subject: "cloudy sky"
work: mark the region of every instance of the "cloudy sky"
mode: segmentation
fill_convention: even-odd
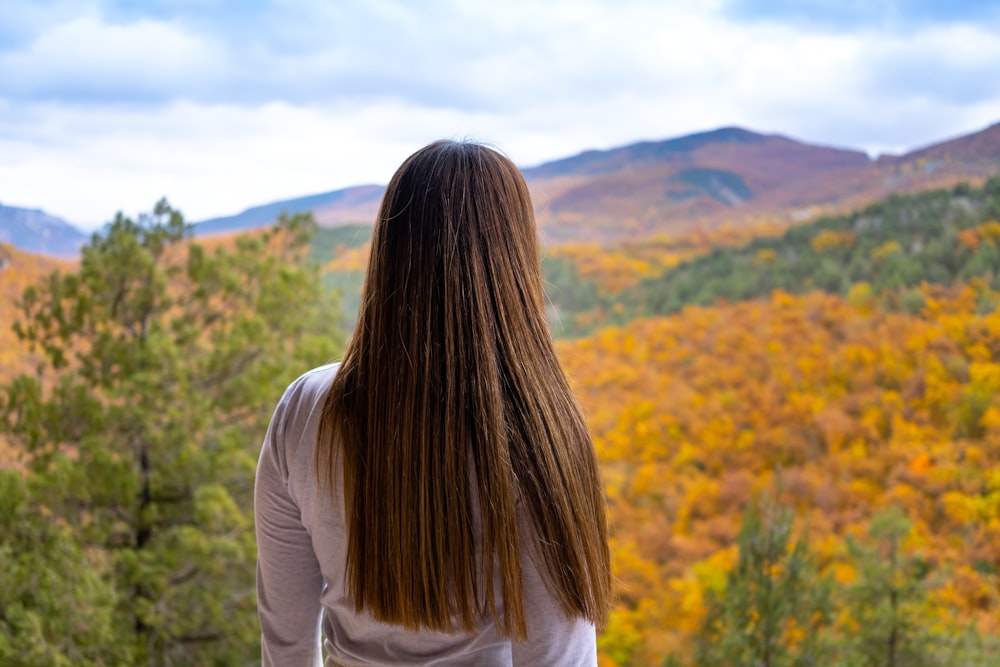
[[[138,214],[164,195],[192,221],[239,212],[248,206],[370,182],[384,183],[406,155],[434,138],[469,137],[494,143],[524,167],[580,152],[734,125],[817,143],[882,152],[900,152],[983,128],[1000,120],[1000,0],[398,0],[0,0],[0,204],[43,209],[88,229],[100,225],[118,210]]]

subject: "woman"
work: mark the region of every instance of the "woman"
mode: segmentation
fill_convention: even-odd
[[[473,143],[436,142],[408,157],[389,183],[376,222],[358,322],[341,364],[317,368],[292,383],[276,409],[261,452],[255,495],[258,546],[258,596],[264,665],[311,665],[319,658],[319,618],[328,665],[595,665],[595,626],[605,624],[612,600],[604,498],[592,442],[557,358],[545,318],[536,230],[529,193],[518,168],[497,152]]]

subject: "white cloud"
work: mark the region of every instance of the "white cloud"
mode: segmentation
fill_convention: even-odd
[[[99,225],[120,208],[135,214],[165,194],[192,219],[228,214],[256,204],[367,182],[385,182],[407,153],[440,136],[470,136],[495,143],[524,166],[592,149],[732,125],[840,146],[896,151],[978,129],[1000,118],[1000,37],[988,27],[959,24],[917,26],[905,34],[885,34],[867,27],[853,32],[765,21],[741,24],[722,15],[723,3],[613,2],[430,2],[417,11],[410,4],[383,2],[301,4],[293,12],[257,3],[227,23],[224,15],[115,13],[96,9],[67,20],[64,15],[18,49],[0,53],[0,202],[39,207],[75,222]]]
[[[128,25],[110,25],[92,17],[82,17],[54,26],[42,34],[26,50],[0,55],[0,78],[5,96],[24,99],[39,98],[60,99],[72,102],[79,100],[96,100],[127,89],[132,99],[158,98],[162,89],[181,90],[206,79],[206,71],[217,70],[227,57],[221,51],[170,25],[151,21],[141,21]]]

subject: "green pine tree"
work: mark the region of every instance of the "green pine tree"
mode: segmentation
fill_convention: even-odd
[[[128,654],[116,645],[112,618],[117,596],[99,563],[91,560],[67,528],[46,516],[41,503],[31,495],[21,473],[13,470],[0,470],[0,599],[0,664],[10,667],[32,667],[44,665],[51,667],[91,667],[124,663]]]
[[[728,576],[725,589],[720,594],[709,590],[705,622],[695,644],[695,663],[701,667],[802,667],[826,664],[822,633],[829,622],[830,581],[819,574],[803,538],[792,544],[792,517],[790,512],[764,498],[748,507],[738,539],[739,553],[738,563]]]
[[[872,516],[867,540],[847,539],[848,547],[858,578],[844,590],[845,605],[851,620],[851,626],[838,643],[842,657],[839,664],[848,667],[976,667],[988,665],[986,644],[972,626],[963,630],[946,627],[933,628],[929,620],[934,615],[930,605],[930,569],[925,559],[904,549],[904,542],[913,526],[900,508],[891,508]]]
[[[257,453],[268,417],[285,384],[308,367],[330,360],[340,342],[336,304],[322,292],[317,270],[303,262],[314,225],[311,216],[283,217],[273,229],[209,249],[191,240],[181,214],[161,200],[151,214],[133,220],[120,214],[84,248],[78,272],[56,274],[23,295],[17,333],[41,354],[37,375],[18,377],[0,392],[0,431],[25,454],[29,492],[70,536],[97,573],[106,572],[114,594],[113,638],[127,653],[124,664],[147,665],[244,664],[259,657],[254,583],[255,551],[252,512],[252,487]],[[62,643],[68,638],[42,632],[38,641]],[[40,548],[37,559],[49,562],[50,554]],[[12,576],[31,577],[31,567]]]

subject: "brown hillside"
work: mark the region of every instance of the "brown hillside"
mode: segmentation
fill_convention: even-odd
[[[977,184],[1000,172],[1000,124],[996,124],[981,131],[919,149],[901,156],[882,156],[866,168],[842,172],[836,177],[804,183],[798,188],[801,198],[824,203],[839,211],[853,209],[895,193],[913,193],[937,187],[948,187],[963,181]]]
[[[735,127],[662,142],[641,144],[602,152],[594,152],[525,171],[538,204],[540,220],[550,235],[563,240],[581,236],[600,239],[642,236],[651,232],[682,231],[707,222],[717,222],[767,209],[815,204],[814,200],[796,195],[799,186],[833,174],[865,168],[872,163],[865,154],[855,151],[813,146],[775,135],[760,135]]]
[[[380,204],[384,187],[375,185],[368,185],[347,189],[344,197],[333,203],[316,207],[313,212],[318,224],[322,226],[333,226],[361,222],[373,222],[377,214],[377,210]]]
[[[822,212],[838,212],[857,208],[893,193],[915,192],[965,181],[978,182],[1000,171],[1000,123],[985,130],[897,157],[887,156],[874,161],[861,152],[810,145],[776,135],[763,135],[732,127],[657,143],[644,143],[606,151],[592,151],[525,171],[539,210],[539,217],[551,241],[639,239],[653,233],[682,233],[695,229],[729,224],[742,225],[765,218],[789,224]]]
[[[784,137],[757,135],[741,129],[707,133],[703,141],[672,149],[668,148],[680,140],[663,142],[657,159],[633,160],[618,169],[571,180],[567,174],[555,179],[546,178],[549,170],[526,171],[540,204],[540,219],[550,233],[560,238],[586,237],[614,238],[642,236],[654,232],[679,232],[708,223],[717,223],[757,212],[816,204],[815,198],[800,196],[800,185],[826,180],[840,180],[842,172],[868,168],[870,161],[864,153],[807,145]],[[612,152],[604,162],[613,164],[632,152],[631,147]]]
[[[969,166],[986,166],[995,172],[1000,166],[1000,122],[981,131],[929,146],[907,154],[903,159],[910,160],[927,160],[963,164]]]

